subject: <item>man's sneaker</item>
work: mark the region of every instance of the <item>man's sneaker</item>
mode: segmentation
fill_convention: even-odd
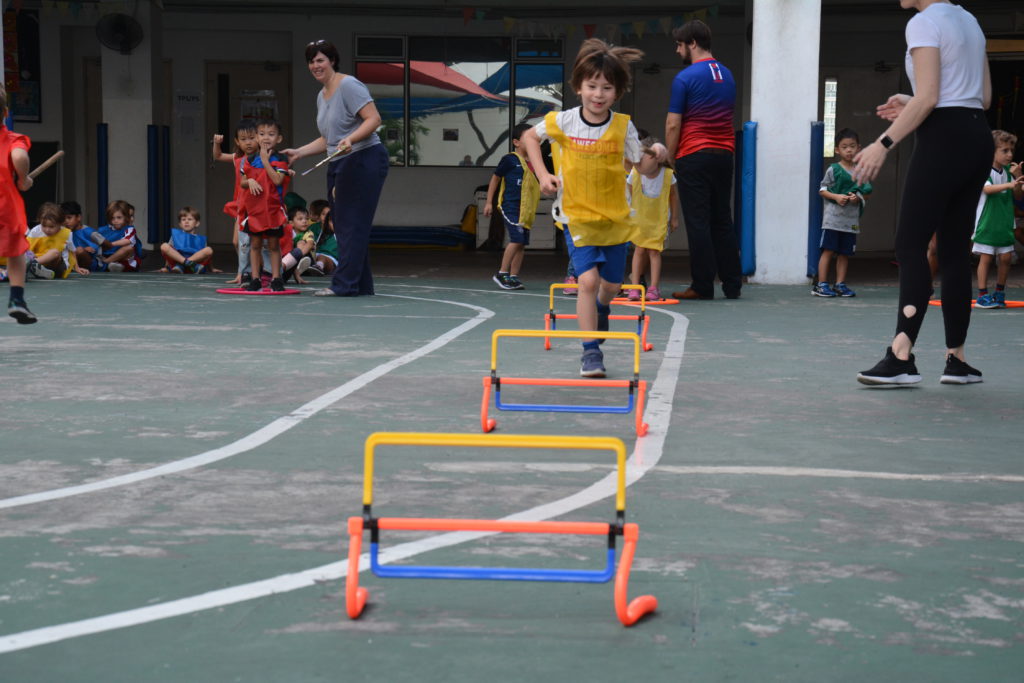
[[[108,264],[108,268],[109,272],[118,273],[122,272],[126,269],[123,264],[119,262],[116,262]]]
[[[296,274],[300,276],[307,271],[310,267],[312,263],[312,259],[308,256],[303,256],[298,262],[294,270]]]
[[[177,264],[172,267],[171,266],[170,272],[176,274],[182,274],[184,273],[184,269],[182,265],[181,264]]]
[[[988,292],[977,297],[975,305],[976,308],[989,309],[998,308],[998,303],[996,303],[995,298]]]
[[[581,377],[596,378],[600,378],[605,377],[606,371],[603,362],[603,353],[598,349],[587,349],[582,353],[580,373]]]
[[[636,289],[629,289],[626,298],[631,301],[639,302],[641,299],[640,290]]]
[[[26,270],[36,278],[41,279],[54,279],[54,271],[44,266],[34,259],[26,265]]]
[[[501,288],[507,290],[514,289],[514,286],[510,283],[508,274],[499,272],[492,276],[492,280]]]
[[[575,287],[566,287],[563,291],[566,296],[576,296],[579,290]],[[571,284],[573,285],[577,284],[577,278],[573,276],[567,276],[564,280],[564,284]]]
[[[662,298],[658,287],[651,287],[647,289],[646,300],[652,302],[661,301]]]
[[[908,360],[900,360],[893,353],[891,347],[887,347],[885,357],[873,367],[858,374],[856,379],[862,384],[879,387],[905,387],[922,381],[915,364],[915,357],[911,353]]]
[[[10,299],[8,306],[8,315],[16,319],[19,324],[31,324],[37,322],[37,318],[28,308],[24,300],[20,300]]]
[[[248,283],[244,285],[244,289],[248,291],[255,292],[261,291],[263,289],[262,278],[252,277]]]
[[[837,282],[833,290],[839,297],[849,298],[850,297],[855,297],[856,293],[852,290],[843,282]]]
[[[525,289],[524,284],[519,280],[518,276],[514,275],[509,275],[507,279],[508,283],[511,285],[510,289],[520,290]]]
[[[284,292],[285,288],[282,278],[274,278],[271,280],[270,287],[271,291],[278,292]]]
[[[952,354],[947,355],[945,369],[939,381],[944,384],[961,384],[978,383],[982,382],[982,373],[965,362],[961,360]]]
[[[830,298],[838,296],[837,292],[833,290],[829,283],[825,282],[819,282],[812,287],[812,294],[815,296]]]
[[[1006,308],[1005,291],[997,291],[993,293],[993,299],[996,304],[997,308]]]

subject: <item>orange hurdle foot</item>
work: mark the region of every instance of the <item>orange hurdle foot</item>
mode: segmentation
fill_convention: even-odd
[[[348,527],[350,539],[346,583],[346,611],[351,620],[360,616],[368,600],[368,589],[358,586],[359,576],[359,560],[361,553],[361,544],[363,528],[363,521],[361,517],[350,517],[348,521]]]
[[[624,544],[615,579],[614,599],[616,615],[624,626],[632,626],[646,615],[655,611],[658,604],[656,597],[649,595],[639,596],[631,601],[628,600],[628,582],[639,531],[637,524],[626,524],[624,528]]]

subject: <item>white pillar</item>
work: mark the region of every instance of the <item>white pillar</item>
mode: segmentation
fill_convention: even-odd
[[[756,269],[751,281],[766,284],[806,284],[810,125],[817,118],[820,27],[820,0],[754,0],[754,12],[751,81],[751,120],[757,122]]]
[[[134,16],[142,26],[143,41],[127,55],[101,46],[102,120],[108,124],[109,178],[109,200],[123,199],[135,206],[135,225],[140,240],[147,243],[150,220],[159,220],[158,216],[149,217],[147,174],[147,126],[157,121],[156,108],[161,101],[160,90],[163,86],[160,32],[160,10],[149,1],[137,2]],[[98,207],[100,222],[105,224],[104,207]]]

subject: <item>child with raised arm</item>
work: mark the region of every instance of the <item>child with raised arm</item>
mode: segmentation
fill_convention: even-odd
[[[636,236],[633,241],[635,247],[630,276],[630,284],[639,284],[649,264],[650,280],[645,296],[648,301],[661,301],[660,286],[662,252],[669,232],[674,232],[679,226],[680,207],[678,194],[672,187],[676,182],[674,170],[660,163],[651,174],[640,173],[636,168],[630,171],[627,182],[630,204],[638,227]],[[640,129],[641,145],[648,149],[657,141],[645,131]],[[632,301],[640,301],[640,290],[630,289],[626,297]]]
[[[210,268],[213,250],[207,243],[207,237],[196,232],[200,222],[200,212],[189,205],[181,209],[178,214],[179,227],[172,228],[170,241],[162,244],[160,250],[167,265],[162,271],[180,274],[187,272],[202,274]]]
[[[532,127],[522,123],[515,126],[512,131],[513,152],[503,156],[493,174],[488,186],[486,203],[484,207],[484,216],[491,217],[495,191],[499,191],[499,206],[508,236],[509,241],[504,251],[499,270],[492,278],[499,287],[508,290],[525,288],[518,277],[523,259],[525,247],[529,244],[529,236],[540,197],[539,184],[529,162],[521,152],[522,145],[521,136]]]
[[[847,128],[839,131],[836,136],[835,154],[840,160],[830,165],[821,181],[819,195],[824,199],[824,207],[820,245],[821,250],[817,274],[817,282],[812,289],[812,295],[828,298],[857,296],[846,284],[849,258],[854,255],[862,216],[867,197],[873,191],[870,183],[857,184],[851,175],[854,169],[854,158],[860,150],[859,137],[855,131]],[[827,280],[832,256],[836,254],[836,283],[833,288]]]
[[[1024,177],[1018,164],[1013,163],[1013,151],[1017,141],[1016,136],[1001,130],[992,130],[995,146],[993,164],[982,191],[977,210],[972,252],[979,255],[977,275],[978,285],[977,308],[1005,308],[1005,288],[1014,249],[1014,199],[1020,200],[1024,195]],[[996,292],[988,293],[988,274],[993,260],[997,261]]]
[[[580,330],[607,331],[611,300],[617,295],[624,277],[628,244],[635,236],[636,226],[627,203],[624,182],[627,170],[636,165],[642,173],[651,173],[657,166],[656,155],[668,155],[663,145],[655,144],[650,154],[644,154],[635,128],[627,115],[612,112],[611,107],[629,88],[631,81],[631,65],[642,59],[643,53],[635,49],[611,46],[599,39],[592,38],[583,42],[573,67],[570,84],[580,98],[581,106],[565,111],[548,113],[542,121],[521,137],[543,192],[557,195],[552,211],[554,220],[563,224],[566,245],[578,278],[577,314]],[[580,372],[582,377],[604,377],[606,373],[598,339],[584,338]],[[560,148],[559,176],[550,175],[543,162],[540,146],[543,140],[550,140]]]
[[[67,278],[71,272],[88,276],[89,270],[79,266],[75,254],[75,248],[71,230],[65,226],[65,215],[60,206],[52,202],[45,202],[40,207],[37,214],[38,224],[29,230],[26,236],[36,264],[33,274],[37,275],[41,266],[50,272],[49,278]]]
[[[242,180],[242,205],[240,215],[240,229],[248,234],[250,239],[250,264],[253,275],[252,280],[246,287],[249,291],[258,291],[263,288],[260,274],[262,267],[262,252],[265,243],[269,251],[272,278],[270,286],[271,291],[284,291],[284,285],[281,276],[281,261],[280,240],[287,226],[287,217],[284,210],[283,196],[287,192],[288,177],[288,161],[273,150],[282,140],[279,122],[267,119],[257,123],[258,152],[244,157],[239,167]]]
[[[242,177],[240,166],[244,158],[258,152],[257,129],[256,121],[252,119],[242,119],[236,127],[234,154],[224,153],[221,148],[224,138],[223,134],[215,134],[213,138],[212,159],[216,161],[233,163],[233,199],[224,205],[224,212],[234,219],[232,242],[238,254],[238,270],[235,278],[227,284],[247,284],[251,279],[249,259],[249,235],[240,230],[240,209],[242,202]]]
[[[28,309],[24,296],[26,261],[25,253],[29,246],[24,234],[27,224],[23,199],[19,193],[28,191],[33,185],[32,179],[28,176],[30,163],[28,153],[31,143],[28,137],[11,132],[3,124],[8,112],[6,91],[0,86],[0,257],[7,258],[7,274],[10,284],[8,314],[20,324],[34,324],[38,318]]]

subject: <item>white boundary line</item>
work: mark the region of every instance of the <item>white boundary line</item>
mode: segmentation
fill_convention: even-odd
[[[385,296],[461,306],[476,311],[478,315],[415,350],[386,362],[315,398],[286,415],[231,443],[190,457],[124,475],[83,484],[18,496],[0,500],[0,510],[74,496],[141,482],[149,479],[200,467],[249,451],[266,443],[284,433],[338,401],[366,386],[373,381],[444,346],[456,338],[494,316],[494,311],[467,303],[410,296],[381,294]]]
[[[346,575],[348,561],[344,560],[307,570],[153,605],[67,623],[0,636],[0,654],[34,647],[69,639],[138,625],[313,586],[318,582],[338,580]],[[635,447],[627,462],[627,485],[634,483],[658,463],[663,453],[685,342],[688,319],[683,315],[669,311],[659,311],[674,318],[658,374],[649,389],[645,415],[650,426],[647,436],[637,439]],[[592,485],[570,496],[508,516],[509,520],[544,520],[564,514],[615,494],[618,476],[613,472]],[[492,534],[473,532],[453,532],[395,546],[380,553],[380,561],[387,562],[403,559],[429,551],[458,544]],[[360,572],[369,569],[368,554],[360,557]]]

